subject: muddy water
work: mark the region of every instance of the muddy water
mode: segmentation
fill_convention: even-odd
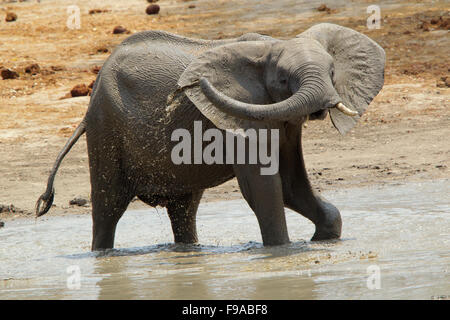
[[[100,254],[90,253],[91,223],[90,216],[48,216],[40,220],[20,219],[8,221],[0,231],[0,299],[263,299],[418,298],[429,299],[433,296],[450,295],[450,180],[345,190],[324,195],[341,209],[344,225],[342,241],[310,243],[314,228],[304,217],[287,210],[288,227],[292,243],[284,246],[266,248],[262,246],[256,219],[245,202],[239,200],[204,204],[199,207],[198,226],[201,245],[183,246],[173,244],[169,221],[164,209],[152,209],[127,212],[119,223],[116,238],[116,249]]]

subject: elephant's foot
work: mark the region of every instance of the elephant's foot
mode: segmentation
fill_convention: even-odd
[[[326,203],[324,213],[325,211],[324,219],[317,223],[316,224],[316,230],[311,240],[312,241],[328,240],[335,239],[339,239],[341,235],[342,221],[340,213],[336,207],[329,203]]]
[[[316,230],[312,238],[311,237],[311,241],[317,241],[326,240],[339,239],[341,234],[340,235],[340,230],[328,230],[320,229],[316,228]]]

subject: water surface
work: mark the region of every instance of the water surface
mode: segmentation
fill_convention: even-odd
[[[343,217],[343,235],[341,241],[321,242],[309,242],[315,228],[308,220],[294,212],[287,210],[288,229],[292,243],[288,245],[264,248],[255,217],[246,203],[241,200],[201,204],[198,216],[199,245],[173,245],[169,219],[164,209],[152,209],[126,212],[118,225],[116,236],[116,248],[102,255],[90,252],[92,219],[87,215],[55,216],[49,214],[37,220],[21,218],[10,221],[0,231],[0,299],[342,299],[402,298],[413,299],[429,299],[435,296],[450,295],[450,188],[449,179],[435,182],[402,184],[328,192],[324,195],[340,209]],[[78,289],[75,275],[78,269],[80,277]]]

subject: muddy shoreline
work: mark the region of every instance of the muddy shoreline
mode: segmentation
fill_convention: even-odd
[[[384,88],[372,103],[355,128],[345,136],[340,136],[329,120],[310,122],[304,132],[303,148],[307,167],[312,185],[322,191],[371,185],[378,185],[449,178],[450,145],[447,140],[450,135],[450,91],[445,82],[449,74],[448,55],[450,40],[447,27],[438,21],[449,19],[449,5],[444,1],[427,2],[419,1],[397,1],[393,4],[381,5],[381,29],[367,30],[366,1],[355,1],[351,7],[340,1],[323,2],[332,9],[330,13],[318,11],[315,3],[303,10],[294,10],[290,1],[281,1],[276,11],[266,2],[256,9],[260,15],[252,14],[238,1],[159,1],[161,12],[153,17],[145,14],[146,1],[106,4],[101,1],[76,1],[81,9],[81,30],[69,30],[66,26],[66,6],[58,1],[9,3],[1,2],[0,16],[12,11],[17,14],[17,21],[7,22],[2,18],[0,25],[0,66],[17,71],[17,79],[0,80],[0,205],[7,207],[13,205],[15,210],[1,209],[0,219],[6,220],[24,216],[34,218],[34,203],[45,188],[48,175],[57,154],[82,118],[88,105],[89,95],[63,99],[76,84],[89,85],[96,76],[95,71],[109,55],[113,48],[131,34],[112,34],[113,27],[121,24],[131,33],[152,29],[164,30],[187,36],[208,39],[218,39],[238,36],[246,32],[258,32],[281,38],[290,38],[318,22],[330,22],[353,28],[368,35],[376,41],[386,50],[387,60]],[[64,160],[56,178],[54,207],[48,215],[91,213],[89,203],[83,206],[69,205],[69,200],[79,197],[89,200],[90,187],[85,138],[83,137]],[[222,185],[205,191],[203,202],[243,198],[234,179]],[[138,200],[129,205],[131,209],[147,207]],[[26,67],[37,63],[41,69],[27,72]],[[88,14],[91,9],[102,9],[106,12]]]

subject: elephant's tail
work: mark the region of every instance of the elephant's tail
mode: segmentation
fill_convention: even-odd
[[[36,203],[36,207],[35,211],[37,217],[41,216],[48,212],[53,202],[54,196],[54,190],[53,185],[56,174],[59,167],[62,161],[65,156],[70,150],[74,144],[78,141],[79,137],[86,131],[86,122],[84,118],[83,120],[78,126],[75,131],[69,139],[63,149],[59,153],[49,176],[46,191],[41,195]]]

